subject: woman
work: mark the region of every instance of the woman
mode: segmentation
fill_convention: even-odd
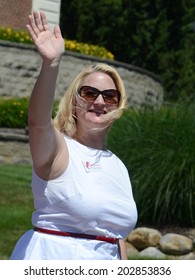
[[[42,59],[42,65],[40,73],[31,95],[28,120],[29,132],[29,140],[33,163],[32,188],[34,199],[35,211],[32,216],[32,222],[34,229],[28,231],[18,241],[10,259],[66,259],[70,260],[93,259],[127,259],[124,239],[135,226],[137,218],[136,206],[133,198],[131,186],[127,170],[122,162],[110,151],[106,149],[106,136],[114,120],[120,117],[126,101],[125,91],[122,80],[113,68],[105,64],[98,64],[84,69],[71,84],[60,103],[58,112],[54,120],[51,119],[56,82],[61,58],[64,52],[64,41],[57,25],[51,33],[44,12],[34,12],[29,17],[27,28]]]

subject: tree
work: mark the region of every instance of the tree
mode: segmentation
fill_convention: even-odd
[[[70,39],[75,39],[79,41],[100,45],[112,52],[117,60],[132,64],[144,68],[153,72],[160,76],[164,81],[165,90],[167,99],[176,100],[180,98],[190,98],[194,96],[195,80],[195,34],[193,31],[193,23],[195,19],[195,0],[177,0],[173,1],[159,0],[155,1],[151,0],[141,1],[143,0],[88,0],[84,1],[78,0],[67,0],[62,2],[62,8],[61,27],[64,36]]]

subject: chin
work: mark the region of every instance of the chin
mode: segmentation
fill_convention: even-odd
[[[90,113],[87,118],[89,122],[90,121],[96,123],[105,123],[106,119],[106,114],[101,114],[97,115],[99,114]]]
[[[91,127],[95,128],[93,129],[98,129],[102,130],[106,129],[111,126],[111,122],[110,122],[106,119],[107,120],[103,119],[99,119],[95,118],[97,119],[90,119]]]

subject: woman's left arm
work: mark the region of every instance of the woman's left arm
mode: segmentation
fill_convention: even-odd
[[[124,240],[120,239],[119,242],[119,253],[122,261],[123,260],[127,260],[128,259],[127,254],[125,242]]]

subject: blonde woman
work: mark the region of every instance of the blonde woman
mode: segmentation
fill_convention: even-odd
[[[29,140],[33,163],[32,184],[35,210],[32,216],[32,222],[34,229],[29,230],[20,238],[15,247],[10,259],[63,260],[96,260],[103,259],[108,260],[127,259],[124,240],[134,227],[137,220],[137,211],[133,197],[131,185],[127,169],[118,157],[106,148],[107,133],[115,120],[120,117],[126,103],[126,96],[123,82],[115,69],[106,64],[98,64],[85,68],[74,80],[61,100],[56,117],[52,121],[52,111],[56,82],[61,58],[64,52],[64,41],[57,25],[52,33],[49,27],[44,13],[35,11],[29,18],[28,31],[42,59],[42,66],[30,99],[28,120],[29,132]]]

